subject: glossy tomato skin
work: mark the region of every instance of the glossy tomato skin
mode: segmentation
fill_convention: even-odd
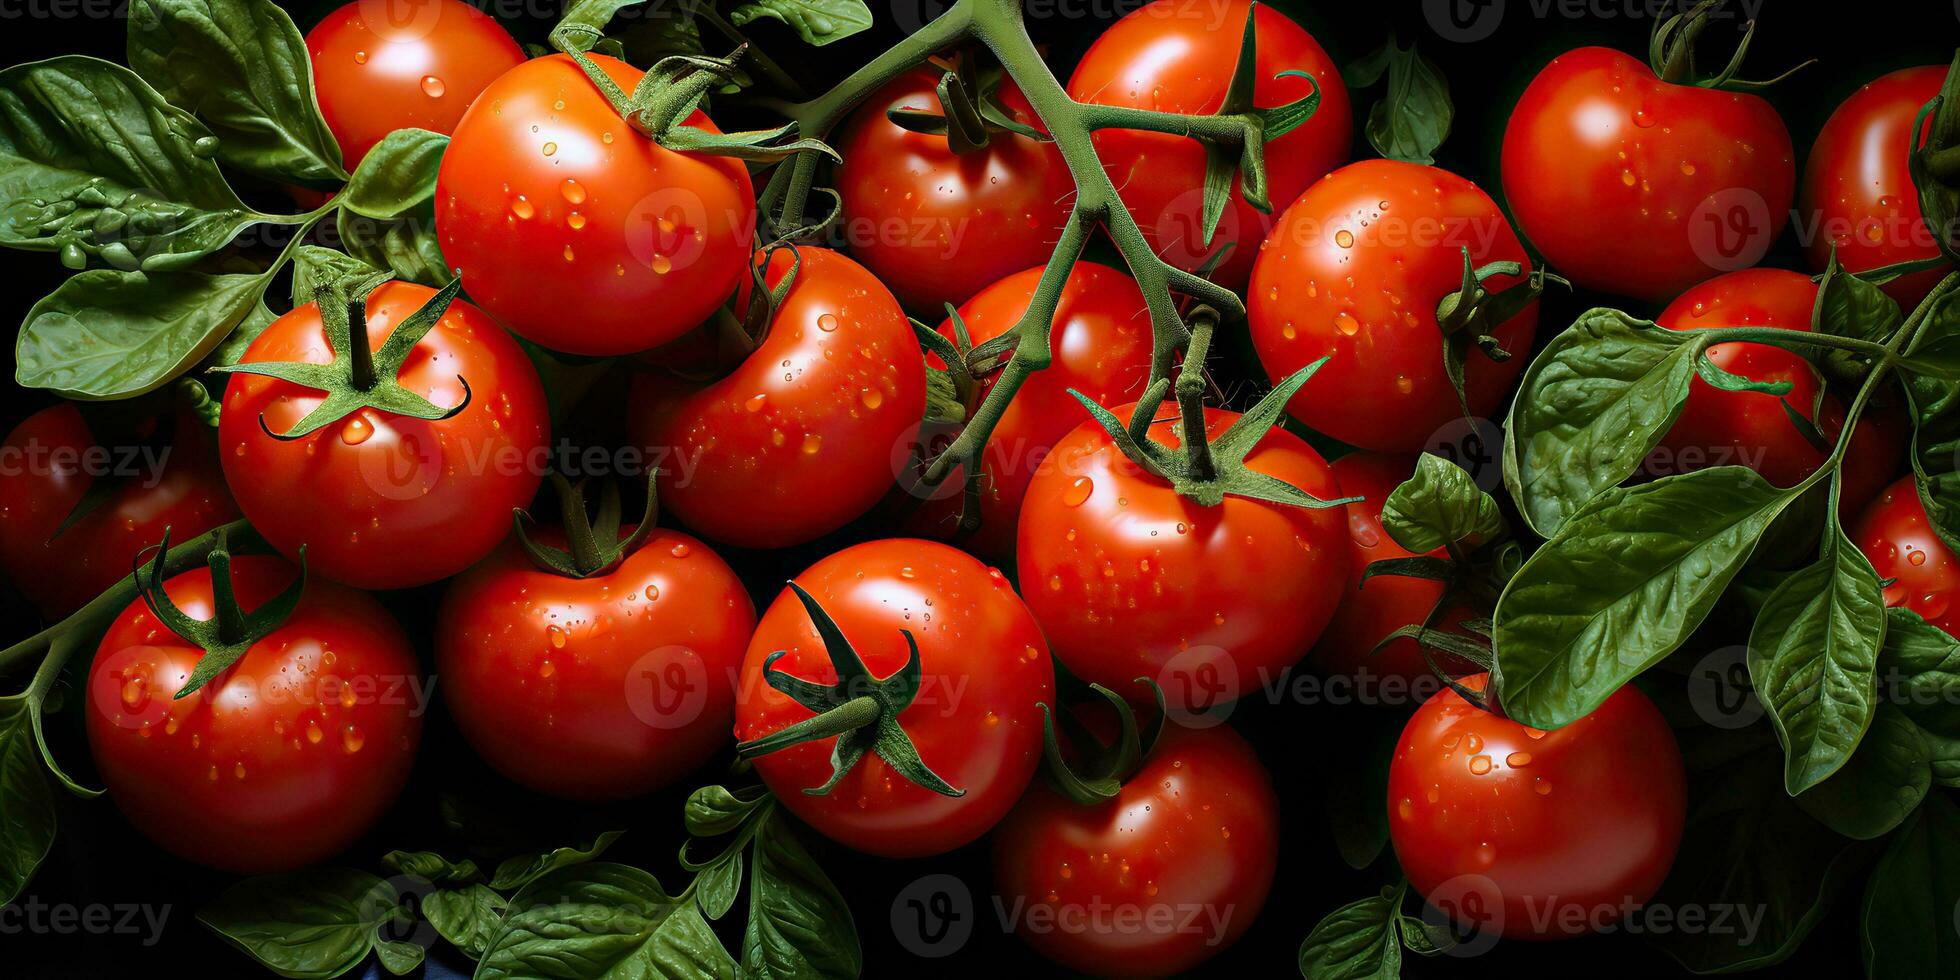
[[[1719,368],[1757,381],[1790,383],[1793,389],[1781,399],[1763,393],[1722,391],[1695,377],[1679,417],[1645,464],[1651,475],[1664,476],[1720,465],[1746,465],[1780,488],[1795,485],[1821,465],[1825,457],[1796,430],[1779,400],[1817,422],[1821,432],[1834,439],[1842,427],[1844,404],[1835,393],[1825,392],[1822,418],[1814,418],[1822,377],[1801,354],[1767,344],[1732,342],[1710,346],[1705,356]],[[1808,332],[1818,287],[1802,273],[1773,269],[1748,269],[1717,276],[1683,293],[1656,318],[1658,325],[1675,330],[1727,327],[1763,327]],[[1864,415],[1847,452],[1842,506],[1846,513],[1855,513],[1898,471],[1904,451],[1903,426],[1896,407],[1872,407]]]
[[[1559,55],[1530,83],[1512,114],[1504,136],[1501,168],[1506,199],[1520,227],[1551,268],[1581,286],[1661,303],[1716,272],[1753,266],[1782,231],[1795,193],[1794,157],[1789,133],[1771,104],[1757,96],[1662,82],[1642,61],[1610,48],[1586,47]]]
[[[984,458],[980,529],[958,538],[959,545],[989,561],[1008,561],[1013,555],[1022,499],[1040,464],[1057,441],[1087,417],[1086,409],[1068,392],[1072,389],[1105,406],[1133,401],[1142,395],[1150,373],[1153,334],[1144,298],[1134,280],[1119,270],[1085,260],[1075,265],[1057,303],[1051,334],[1052,364],[1028,377],[992,432]],[[1044,269],[1037,267],[1018,272],[983,290],[958,309],[973,344],[978,345],[1010,331],[1025,312]],[[910,527],[923,536],[944,537],[956,531],[961,503],[961,472],[956,472],[936,488],[911,519]],[[969,411],[977,407],[999,374],[989,374],[976,388]],[[950,317],[937,328],[949,341],[956,335]]]
[[[754,606],[732,569],[705,544],[679,532],[659,529],[612,571],[578,580],[540,569],[514,540],[456,580],[443,601],[435,649],[450,711],[472,745],[499,773],[543,793],[580,800],[634,797],[668,785],[700,766],[724,743],[734,715],[734,679],[755,624]],[[540,532],[533,539],[564,549],[561,533]]]
[[[1833,246],[1841,264],[1852,273],[1939,255],[1938,246],[1925,224],[1909,169],[1909,148],[1914,144],[1913,124],[1921,108],[1937,94],[1948,70],[1945,66],[1925,66],[1894,71],[1863,86],[1836,109],[1820,131],[1805,166],[1800,212],[1818,228],[1806,245],[1811,266],[1821,272],[1826,268]],[[1945,273],[1936,269],[1900,278],[1880,288],[1908,310],[1917,305]]]
[[[906,664],[909,650],[901,631],[910,631],[920,650],[922,673],[918,697],[898,717],[926,766],[965,794],[958,798],[942,796],[908,781],[870,752],[825,796],[804,794],[831,776],[831,740],[802,744],[756,758],[755,770],[782,804],[821,833],[854,849],[885,857],[910,858],[939,854],[970,842],[991,829],[1019,799],[1039,765],[1042,747],[1041,703],[1053,703],[1054,671],[1039,626],[1002,574],[950,546],[916,539],[887,539],[858,544],[821,560],[795,579],[832,616],[874,677],[887,678]],[[787,651],[776,669],[824,685],[838,680],[809,615],[787,588],[766,610],[749,645],[737,689],[735,736],[751,741],[812,716],[809,710],[765,684],[763,663],[774,651]]]
[[[1361,448],[1399,452],[1419,451],[1441,426],[1461,418],[1463,410],[1445,371],[1442,336],[1436,322],[1437,304],[1462,288],[1464,247],[1475,265],[1516,260],[1528,275],[1531,261],[1495,203],[1470,181],[1438,168],[1387,160],[1369,160],[1346,166],[1318,182],[1288,208],[1261,249],[1248,292],[1251,335],[1264,368],[1276,382],[1323,356],[1333,357],[1289,403],[1291,414],[1319,432]],[[1513,358],[1496,363],[1473,349],[1466,359],[1466,388],[1471,413],[1492,416],[1527,359],[1538,314],[1535,302],[1496,329],[1495,335]],[[1486,288],[1497,292],[1521,283],[1522,276],[1486,279]]]
[[[1416,456],[1359,452],[1340,457],[1331,466],[1342,496],[1364,498],[1346,505],[1349,582],[1334,615],[1314,648],[1315,663],[1332,675],[1361,676],[1365,673],[1425,682],[1433,676],[1419,647],[1412,639],[1400,639],[1377,651],[1376,644],[1399,628],[1422,623],[1445,592],[1445,583],[1416,577],[1377,575],[1363,585],[1360,578],[1373,562],[1416,557],[1393,540],[1382,527],[1380,513],[1387,496],[1415,472]],[[1428,556],[1447,557],[1441,547]]]
[[[522,48],[497,21],[463,0],[389,0],[381,4],[360,0],[330,13],[305,36],[320,110],[342,151],[345,168],[351,173],[377,143],[396,129],[416,128],[450,135],[475,96],[498,77],[526,60]]]
[[[1154,0],[1113,24],[1092,45],[1068,81],[1068,94],[1079,101],[1177,113],[1213,113],[1221,107],[1238,59],[1248,0],[1226,0],[1221,4],[1192,5],[1173,0]],[[1202,192],[1206,153],[1198,141],[1168,134],[1112,129],[1095,132],[1094,145],[1118,192],[1157,253],[1172,264],[1193,272],[1226,243],[1234,247],[1211,278],[1235,289],[1247,280],[1258,244],[1274,221],[1243,200],[1237,182],[1209,249],[1202,242]],[[1348,93],[1332,60],[1305,30],[1270,5],[1257,7],[1254,105],[1265,108],[1289,104],[1320,90],[1321,104],[1307,123],[1265,145],[1268,198],[1276,212],[1348,157],[1352,121]],[[1305,72],[1313,81],[1290,75],[1285,72]]]
[[[1248,744],[1228,727],[1188,728],[1172,723],[1114,800],[1091,806],[1076,805],[1044,785],[1035,786],[994,833],[993,864],[996,883],[1007,903],[1023,903],[1023,924],[1033,923],[1042,908],[1053,911],[1053,928],[1021,928],[1021,935],[1045,957],[1070,969],[1098,975],[1159,976],[1187,971],[1236,941],[1258,916],[1274,878],[1280,833],[1278,804],[1269,775]],[[1187,923],[1193,909],[1204,910]]]
[[[37,412],[16,426],[0,449],[7,470],[0,478],[0,570],[50,621],[65,617],[129,574],[136,554],[160,541],[167,527],[183,542],[239,516],[211,447],[209,431],[187,411],[155,420],[153,426],[171,426],[174,435],[153,445],[102,447],[76,405],[64,403]],[[55,537],[56,532],[98,479],[119,480],[112,495]],[[129,456],[130,451],[154,453],[149,456]]]
[[[1950,634],[1960,638],[1960,564],[1933,528],[1917,490],[1914,477],[1909,474],[1887,487],[1846,532],[1871,562],[1881,581],[1892,581],[1884,590],[1885,604],[1911,610]]]
[[[86,727],[94,758],[111,797],[134,826],[172,853],[213,868],[254,875],[317,863],[345,849],[380,818],[409,777],[430,690],[422,681],[409,640],[380,604],[362,593],[313,578],[294,613],[232,667],[183,700],[172,700],[205,652],[163,628],[141,599],[133,603],[108,627],[89,673]],[[237,556],[231,563],[239,603],[249,611],[271,600],[293,580],[294,568],[275,556]],[[186,615],[201,620],[213,615],[210,571],[198,568],[168,579],[164,590]]]
[[[492,82],[458,125],[438,175],[435,200],[438,241],[449,264],[458,269],[472,300],[514,332],[553,351],[592,356],[620,355],[658,347],[703,322],[735,290],[744,273],[755,217],[752,185],[742,161],[729,157],[668,151],[629,127],[572,60],[561,54],[528,61]],[[614,58],[590,56],[611,78],[630,93],[644,73]],[[717,132],[698,110],[686,124]]]
[[[267,541],[291,557],[305,544],[310,572],[365,589],[397,588],[426,583],[458,573],[488,553],[509,532],[511,511],[529,503],[541,479],[541,454],[549,442],[549,423],[544,394],[534,368],[519,346],[481,311],[458,299],[411,353],[398,378],[403,387],[444,409],[460,402],[467,381],[470,403],[450,419],[425,421],[364,409],[298,440],[278,440],[265,431],[286,432],[322,400],[317,390],[266,377],[234,373],[227,382],[219,428],[220,459],[241,509]],[[327,362],[331,356],[316,304],[306,304],[279,318],[249,347],[241,360]],[[395,326],[426,303],[435,291],[413,283],[389,282],[367,297],[369,343],[378,351]]]
[[[1231,496],[1214,508],[1191,502],[1120,454],[1102,427],[1090,420],[1059,441],[1028,487],[1019,524],[1018,571],[1026,598],[1061,663],[1080,678],[1147,701],[1136,677],[1152,677],[1183,701],[1183,688],[1200,672],[1223,701],[1275,677],[1306,654],[1332,616],[1349,573],[1349,540],[1341,508],[1310,510]],[[1328,501],[1340,496],[1331,468],[1305,442],[1277,427],[1266,434],[1246,458],[1246,466]],[[1214,440],[1238,418],[1237,413],[1207,408],[1205,426]],[[1152,440],[1177,446],[1173,411],[1151,427]],[[1127,419],[1128,406],[1113,409]]]
[[[740,547],[777,548],[806,542],[836,529],[868,510],[894,485],[898,463],[917,432],[925,407],[925,367],[916,337],[895,298],[866,269],[841,254],[818,248],[802,248],[794,281],[759,348],[725,377],[706,386],[648,372],[636,379],[629,414],[635,443],[649,448],[660,466],[660,506],[708,538]],[[797,262],[787,250],[778,250],[766,269],[772,290]]]
[[[1577,936],[1587,923],[1611,921],[1625,908],[1651,898],[1672,866],[1685,822],[1686,785],[1681,753],[1659,710],[1638,690],[1627,685],[1594,711],[1561,729],[1544,733],[1483,711],[1447,688],[1434,695],[1410,718],[1396,747],[1388,778],[1389,823],[1394,850],[1413,887],[1452,915],[1458,907],[1485,916],[1470,924],[1508,938],[1547,939]],[[1473,675],[1464,685],[1481,690],[1488,675]]]
[[[837,170],[837,188],[843,199],[842,225],[852,255],[890,288],[907,309],[929,318],[942,315],[945,303],[962,303],[993,282],[1027,267],[1045,263],[1073,203],[1074,185],[1057,146],[1004,131],[992,133],[987,147],[965,155],[952,152],[945,137],[913,133],[891,122],[885,113],[894,107],[940,112],[936,89],[941,73],[924,67],[906,72],[867,99],[843,130],[838,146],[844,160]],[[1040,124],[1012,80],[1003,80],[999,101],[1028,125]]]

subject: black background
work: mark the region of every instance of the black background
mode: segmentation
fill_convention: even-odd
[[[1343,66],[1369,53],[1392,32],[1438,63],[1449,80],[1458,115],[1437,162],[1474,180],[1499,198],[1498,159],[1503,122],[1524,86],[1551,56],[1594,43],[1643,54],[1653,15],[1649,0],[1492,0],[1477,16],[1497,18],[1488,38],[1466,44],[1438,32],[1422,3],[1313,3],[1278,0]],[[210,976],[250,976],[255,968],[193,922],[194,911],[229,879],[164,856],[121,820],[112,803],[62,797],[58,843],[26,895],[47,903],[144,903],[171,906],[161,943],[149,949],[130,936],[0,934],[0,976],[120,977],[145,970],[191,969]],[[1344,758],[1399,727],[1399,708],[1266,703],[1255,698],[1240,707],[1232,723],[1251,738],[1275,776],[1286,830],[1274,895],[1248,936],[1205,966],[1205,973],[1291,975],[1299,942],[1323,914],[1388,882],[1389,870],[1351,871],[1331,845],[1323,799]],[[414,781],[388,821],[342,859],[373,871],[390,848],[460,849],[437,820],[437,793],[452,793],[472,804],[480,830],[499,826],[517,840],[544,846],[581,842],[602,829],[630,831],[608,856],[647,867],[674,888],[684,879],[674,863],[684,789],[603,809],[556,803],[515,788],[484,768],[448,727],[437,705]],[[821,858],[853,905],[871,977],[907,970],[1056,972],[1001,929],[992,914],[985,842],[928,862],[888,862],[829,848]],[[1763,0],[1760,29],[1744,77],[1770,77],[1809,57],[1820,61],[1770,92],[1802,159],[1828,113],[1860,84],[1898,67],[1948,62],[1960,37],[1960,16],[1947,0],[1823,5]],[[1612,936],[1552,944],[1506,943],[1476,959],[1409,960],[1407,976],[1477,976],[1527,972],[1554,975],[1671,976],[1681,969],[1636,938]],[[102,6],[0,0],[0,44],[7,64],[75,52],[121,60],[124,24],[120,16],[74,16]],[[954,959],[925,963],[908,954],[890,926],[893,897],[923,874],[954,874],[972,892],[980,914],[971,939]],[[799,76],[817,86],[861,63],[898,33],[898,21],[918,18],[917,0],[873,0],[878,29],[813,53],[769,21],[752,35]],[[1137,0],[1035,0],[1030,27],[1063,78],[1103,23],[1135,7]],[[1848,976],[1860,972],[1854,890],[1817,929],[1799,957],[1776,972]],[[14,322],[64,275],[51,256],[9,253],[0,282],[0,320]],[[805,548],[768,556],[732,554],[759,599],[768,600],[784,578],[844,542],[878,534],[862,525]],[[1541,340],[1589,306],[1608,303],[1648,316],[1656,311],[1610,297],[1554,292],[1543,302]],[[390,600],[427,650],[437,589],[399,593]],[[508,24],[521,41],[541,42],[551,21],[552,0],[532,0],[530,17]],[[9,591],[0,628],[10,641],[34,631],[37,617]],[[65,718],[51,722],[64,760],[86,774],[86,747]],[[3,421],[9,426],[48,400],[10,387]],[[1787,233],[1765,264],[1802,268],[1796,245]],[[1706,47],[1726,53],[1738,35],[1735,20],[1709,30]],[[334,4],[286,4],[304,31]],[[1224,376],[1249,377],[1245,352],[1225,345]],[[469,964],[440,946],[435,959],[467,973]],[[1356,94],[1357,127],[1379,90]],[[704,783],[721,770],[719,761],[701,774]],[[1356,154],[1370,152],[1357,131]]]

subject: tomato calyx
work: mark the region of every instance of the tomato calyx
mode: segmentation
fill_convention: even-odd
[[[1438,301],[1435,318],[1444,338],[1443,351],[1445,370],[1466,418],[1472,417],[1465,386],[1465,369],[1470,349],[1474,346],[1486,359],[1502,363],[1513,355],[1502,348],[1494,332],[1539,299],[1549,281],[1570,288],[1570,282],[1542,268],[1533,270],[1523,282],[1494,293],[1483,284],[1493,277],[1515,277],[1523,274],[1523,267],[1518,261],[1498,261],[1474,267],[1468,247],[1463,247],[1464,273],[1461,287]]]
[[[299,440],[364,408],[429,422],[452,418],[466,408],[473,397],[468,381],[458,374],[463,393],[456,405],[444,409],[402,386],[397,379],[410,354],[446,312],[461,290],[461,278],[454,278],[409,317],[397,324],[379,350],[372,350],[366,326],[366,297],[390,279],[387,273],[338,278],[324,285],[318,303],[323,329],[334,357],[326,365],[303,362],[253,362],[214,366],[211,372],[259,375],[322,391],[328,397],[284,433],[273,433],[261,415],[258,423],[267,436],[280,441]]]
[[[1782,81],[1798,71],[1817,62],[1814,58],[1801,63],[1776,77],[1765,81],[1742,80],[1735,77],[1753,39],[1756,21],[1750,21],[1741,40],[1726,66],[1715,76],[1699,78],[1695,65],[1694,47],[1700,35],[1710,22],[1712,15],[1726,0],[1703,0],[1682,13],[1657,22],[1650,36],[1649,57],[1654,72],[1663,82],[1730,91],[1758,91]]]
[[[513,509],[514,535],[527,554],[541,569],[569,578],[581,579],[609,573],[640,546],[656,525],[658,511],[655,473],[649,473],[645,509],[633,530],[622,538],[620,534],[622,510],[620,486],[612,481],[604,482],[596,516],[588,514],[584,493],[585,481],[572,482],[556,471],[549,476],[560,506],[562,527],[569,546],[563,549],[541,544],[527,534],[526,523],[531,517],[521,508]]]
[[[297,575],[287,589],[248,614],[237,601],[230,569],[231,556],[227,528],[215,529],[215,538],[206,558],[210,573],[214,618],[202,621],[186,615],[169,597],[165,589],[169,537],[167,528],[152,561],[133,572],[137,592],[158,621],[182,639],[206,651],[181,689],[172,698],[181,699],[197,691],[215,676],[238,662],[249,649],[281,626],[298,605],[304,593],[307,579],[304,544],[299,550]]]
[[[1916,189],[1923,221],[1948,262],[1960,263],[1960,240],[1951,226],[1960,216],[1960,53],[1956,55],[1938,94],[1919,111],[1911,130],[1913,141],[1908,158],[1909,172]],[[1927,133],[1923,142],[1918,138],[1921,132]]]
[[[1066,710],[1052,711],[1047,703],[1039,703],[1043,718],[1044,777],[1053,790],[1078,805],[1091,806],[1116,798],[1127,780],[1136,773],[1160,736],[1165,717],[1162,689],[1148,678],[1138,678],[1138,682],[1149,684],[1155,692],[1160,710],[1147,734],[1140,732],[1134,708],[1120,695],[1099,684],[1088,684],[1085,689],[1106,701],[1116,715],[1119,728],[1116,738],[1106,744],[1096,737],[1074,712]],[[1056,732],[1056,718],[1067,734],[1069,744],[1081,750],[1081,760],[1073,767],[1066,761],[1063,745]],[[1058,680],[1067,679],[1066,672],[1059,672]]]
[[[1007,133],[1042,142],[1053,142],[1049,135],[1014,118],[996,98],[1002,76],[998,68],[982,71],[976,66],[979,53],[971,50],[942,75],[936,87],[939,111],[895,105],[886,110],[887,120],[903,129],[918,134],[944,137],[953,153],[962,155],[984,150],[995,133]]]
[[[1314,87],[1311,95],[1274,109],[1259,109],[1252,103],[1257,79],[1255,20],[1259,4],[1249,4],[1238,59],[1224,99],[1214,117],[1240,122],[1236,148],[1229,139],[1199,137],[1207,152],[1200,245],[1209,249],[1228,201],[1235,173],[1238,177],[1242,199],[1263,214],[1273,210],[1268,196],[1264,156],[1265,144],[1304,124],[1317,110],[1323,96],[1317,81],[1307,72],[1285,71],[1279,77],[1301,77]]]
[[[777,670],[774,666],[788,651],[776,650],[766,658],[763,674],[766,684],[817,714],[768,735],[736,745],[737,755],[746,760],[800,744],[835,737],[831,777],[821,786],[803,788],[806,795],[827,796],[869,751],[877,755],[903,777],[927,790],[949,797],[962,797],[967,791],[951,786],[924,763],[910,737],[896,719],[919,693],[922,670],[920,650],[911,631],[900,629],[910,651],[906,664],[885,679],[874,678],[834,620],[809,593],[793,581],[788,584],[804,606],[824,644],[839,681],[824,686]]]

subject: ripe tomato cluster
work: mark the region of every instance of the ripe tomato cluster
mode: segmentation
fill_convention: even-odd
[[[1555,57],[1522,91],[1492,187],[1391,147],[1398,114],[1440,111],[1407,89],[1413,60],[1389,69],[1390,98],[1364,126],[1381,158],[1355,159],[1350,92],[1333,60],[1299,23],[1269,5],[1155,0],[1117,20],[1058,76],[1020,29],[1019,13],[964,0],[949,14],[972,41],[879,61],[826,97],[769,103],[793,123],[747,128],[761,108],[721,97],[759,63],[698,49],[652,60],[597,36],[619,4],[581,4],[530,58],[498,21],[460,0],[365,1],[329,13],[305,38],[318,117],[332,133],[346,185],[284,188],[310,208],[281,264],[331,209],[370,208],[377,183],[420,189],[389,217],[425,214],[436,276],[348,252],[293,258],[295,305],[276,316],[260,296],[226,347],[204,346],[205,368],[126,411],[61,402],[22,421],[0,447],[0,571],[57,630],[93,629],[81,710],[99,781],[136,830],[184,860],[256,875],[314,867],[342,854],[381,822],[410,776],[438,679],[443,712],[484,764],[521,790],[577,806],[710,782],[731,753],[766,814],[718,820],[689,804],[690,833],[736,836],[733,884],[702,878],[662,901],[740,887],[742,850],[783,819],[856,853],[894,860],[931,859],[986,840],[1004,903],[1070,910],[1133,909],[1146,925],[1019,930],[1042,957],[1079,972],[1164,975],[1196,968],[1238,940],[1283,882],[1280,847],[1308,847],[1274,780],[1309,770],[1294,745],[1257,744],[1223,722],[1293,671],[1436,690],[1400,720],[1370,812],[1425,917],[1512,938],[1559,939],[1610,926],[1668,882],[1689,816],[1688,773],[1667,716],[1639,686],[1622,685],[1555,731],[1507,715],[1497,607],[1533,544],[1512,530],[1519,507],[1439,458],[1467,422],[1502,417],[1540,338],[1540,294],[1572,286],[1636,300],[1653,316],[1641,327],[1691,353],[1659,394],[1624,411],[1666,418],[1627,476],[1639,486],[1733,464],[1777,489],[1816,485],[1883,584],[1883,602],[1960,637],[1960,569],[1909,465],[1922,405],[1828,353],[1856,345],[1827,300],[1830,277],[1874,273],[1870,289],[1908,309],[1943,287],[1940,242],[1901,242],[1888,228],[1921,223],[1914,122],[1948,77],[1934,66],[1876,78],[1831,113],[1801,174],[1789,131],[1768,97],[1692,77],[1692,59],[1666,55],[1653,67],[1616,50],[1584,47]],[[1832,230],[1806,250],[1810,273],[1758,266],[1796,203]],[[525,955],[507,949],[527,887],[483,885],[495,940],[471,958]],[[1527,382],[1584,403],[1620,366]],[[413,176],[395,174],[402,130],[442,148]],[[1228,909],[1211,930],[1149,925],[1161,910]],[[617,472],[581,472],[555,450],[576,439],[618,463]],[[1259,394],[1217,390],[1209,370],[1237,356]],[[411,638],[398,615],[428,605],[434,639]],[[1419,946],[1396,905],[1376,935]],[[754,864],[751,931],[772,900]],[[757,588],[755,570],[794,561],[801,571]],[[768,940],[792,947],[845,941],[807,933]]]

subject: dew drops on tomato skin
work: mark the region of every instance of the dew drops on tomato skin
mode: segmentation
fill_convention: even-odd
[[[428,75],[421,79],[420,86],[425,95],[431,98],[442,98],[446,93],[446,84],[438,76]]]

